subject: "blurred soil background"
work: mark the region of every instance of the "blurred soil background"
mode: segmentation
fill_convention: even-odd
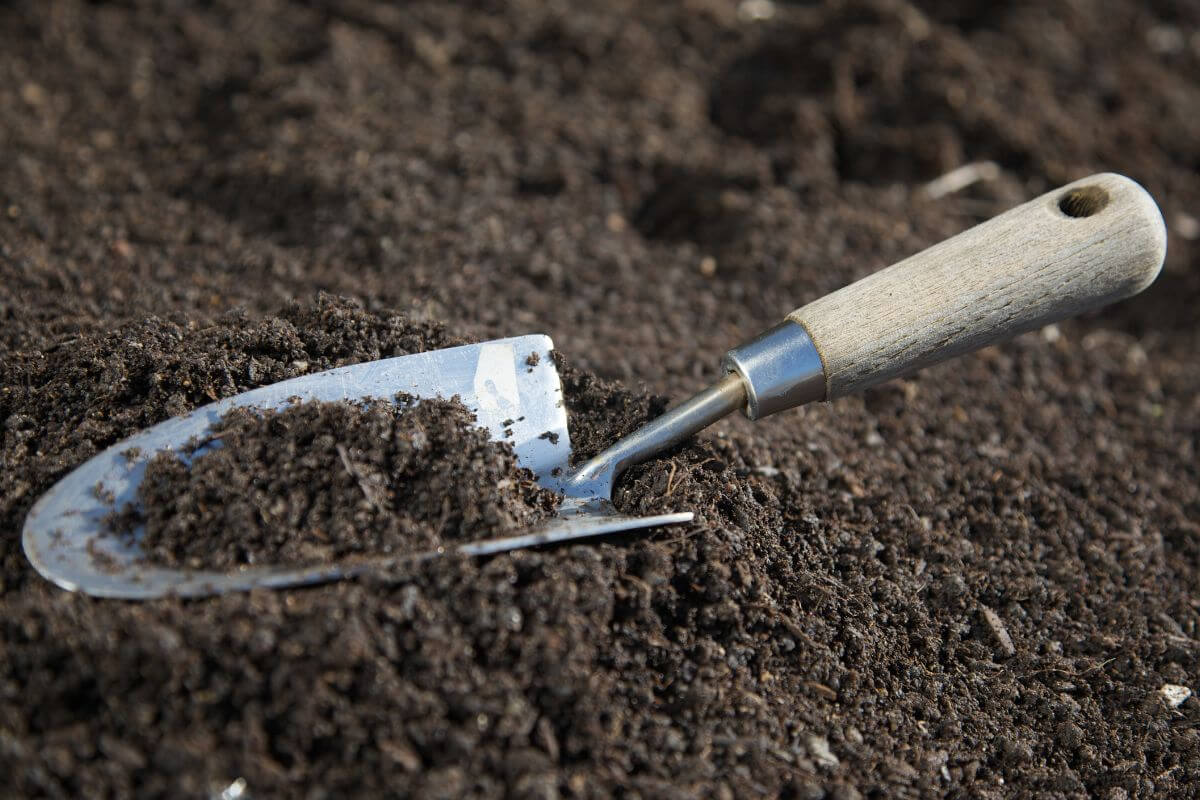
[[[5,796],[120,796],[401,797],[1187,797],[1200,781],[1200,701],[1168,702],[1163,685],[1200,686],[1200,373],[1195,315],[1200,289],[1200,3],[1151,2],[542,2],[112,2],[8,0],[0,5],[0,764]],[[796,307],[1059,184],[1104,169],[1129,174],[1158,199],[1170,232],[1168,260],[1158,283],[1137,299],[845,400],[750,423],[732,419],[694,445],[634,470],[620,493],[625,508],[696,510],[694,526],[578,547],[436,563],[411,574],[304,590],[137,604],[93,600],[56,589],[31,571],[20,549],[20,528],[33,501],[71,468],[138,429],[216,398],[304,372],[476,338],[546,331],[564,354],[581,449],[590,451],[715,376],[721,353]],[[940,177],[969,164],[970,184],[953,192]]]

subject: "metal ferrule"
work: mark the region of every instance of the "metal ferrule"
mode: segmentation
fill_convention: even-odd
[[[739,374],[745,383],[747,400],[745,414],[753,420],[806,403],[825,399],[827,392],[823,362],[815,345],[802,325],[788,320],[768,330],[749,342],[728,352],[724,359],[725,370]]]

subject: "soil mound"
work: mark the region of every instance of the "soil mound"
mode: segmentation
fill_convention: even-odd
[[[557,495],[537,486],[532,474],[519,466],[509,444],[491,441],[469,410],[454,400],[396,398],[397,402],[305,403],[280,411],[231,410],[223,417],[208,436],[181,454],[163,452],[151,460],[138,493],[138,509],[125,509],[116,516],[117,530],[145,525],[142,544],[149,560],[175,567],[226,568],[255,564],[319,564],[351,557],[399,555],[428,551],[456,542],[490,538],[531,525],[557,507]]]

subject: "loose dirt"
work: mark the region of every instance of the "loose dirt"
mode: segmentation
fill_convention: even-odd
[[[475,425],[475,415],[458,401],[397,397],[396,402],[304,403],[281,411],[238,409],[228,412],[202,440],[194,442],[181,454],[162,453],[150,460],[134,506],[119,510],[112,523],[117,534],[145,526],[141,544],[149,562],[193,569],[281,564],[310,565],[358,557],[399,556],[431,551],[450,544],[514,533],[548,515],[559,503],[557,494],[538,487],[531,472],[519,467],[510,444],[491,441],[486,431]],[[479,486],[492,487],[491,495],[474,490]]]
[[[1195,4],[753,3],[385,3],[372,1],[157,4],[58,1],[0,3],[0,725],[0,771],[14,796],[209,796],[239,785],[251,796],[549,797],[1189,797],[1200,778],[1200,702],[1166,702],[1164,684],[1200,689],[1200,528],[1197,212],[1200,207],[1200,9]],[[126,435],[215,398],[319,369],[501,335],[547,331],[560,349],[576,453],[590,454],[715,376],[720,354],[800,305],[1055,185],[1104,168],[1132,175],[1160,201],[1171,235],[1160,281],[1138,299],[845,400],[751,423],[732,419],[692,444],[631,470],[615,497],[627,511],[694,510],[695,524],[595,543],[477,560],[451,558],[367,581],[195,601],[102,602],[57,590],[32,572],[20,551],[20,527],[33,501],[73,467]],[[993,176],[947,196],[924,188],[947,169],[990,160]],[[492,497],[496,487],[464,481],[466,502]]]

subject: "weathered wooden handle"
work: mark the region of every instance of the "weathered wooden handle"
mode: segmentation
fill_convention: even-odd
[[[1046,194],[792,312],[787,318],[805,327],[823,362],[827,399],[833,399],[1135,294],[1149,285],[1159,273],[1166,251],[1166,232],[1161,213],[1150,196],[1136,181],[1109,172],[1085,178]]]

